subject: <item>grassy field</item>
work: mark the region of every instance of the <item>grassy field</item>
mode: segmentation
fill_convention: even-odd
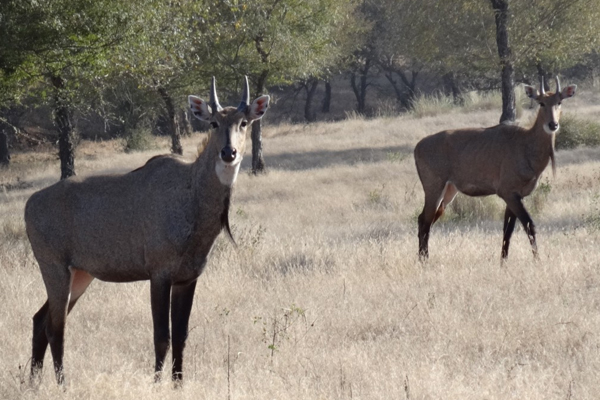
[[[12,168],[0,174],[0,399],[596,399],[600,388],[600,149],[575,149],[557,153],[557,178],[545,171],[542,188],[528,201],[538,228],[539,262],[534,262],[528,241],[520,226],[514,234],[508,263],[500,265],[502,203],[492,198],[474,201],[457,198],[457,207],[432,229],[429,262],[420,264],[417,257],[416,218],[422,207],[423,196],[411,153],[418,139],[445,128],[494,125],[500,113],[496,109],[466,112],[452,111],[442,115],[393,117],[368,120],[354,117],[342,122],[266,127],[264,143],[269,174],[258,177],[241,174],[237,182],[230,216],[238,248],[221,236],[197,288],[184,367],[185,385],[176,391],[169,380],[153,385],[153,345],[148,283],[113,284],[94,281],[67,321],[65,361],[66,389],[57,387],[50,367],[45,369],[42,385],[34,390],[26,384],[29,365],[32,316],[45,300],[45,290],[23,228],[23,206],[30,194],[57,181],[59,166],[54,154],[14,154]],[[122,172],[138,167],[160,150],[125,154],[117,142],[83,143],[78,150],[77,167],[80,175]],[[575,99],[564,106],[566,112],[598,119],[598,104]],[[185,140],[186,157],[192,159],[203,136],[197,135]],[[248,153],[244,161],[246,172],[250,161]],[[524,122],[532,118],[525,109]],[[45,366],[51,366],[49,351]]]

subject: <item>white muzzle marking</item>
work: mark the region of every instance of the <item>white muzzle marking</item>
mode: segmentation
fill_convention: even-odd
[[[229,164],[220,159],[216,160],[216,165],[215,167],[217,175],[221,183],[224,185],[231,187],[235,181],[237,177],[241,163],[242,157],[238,157],[233,163]]]
[[[557,126],[556,130],[552,131],[547,123],[543,125],[543,127],[544,131],[548,134],[550,134],[550,135],[555,133],[559,131],[560,125]]]

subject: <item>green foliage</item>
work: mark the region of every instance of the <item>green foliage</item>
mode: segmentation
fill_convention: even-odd
[[[593,147],[600,146],[600,124],[594,121],[577,117],[571,114],[564,114],[560,121],[560,129],[556,136],[556,142],[555,144],[557,149],[571,149],[580,146]]]
[[[511,44],[515,57],[517,67],[525,71],[536,72],[540,66],[550,72],[556,72],[574,65],[586,54],[593,50],[598,48],[598,34],[600,30],[600,3],[595,0],[577,0],[564,2],[551,0],[525,0],[517,2],[511,2],[512,12],[512,18],[510,30],[512,38]]]
[[[3,3],[3,17],[0,26],[0,34],[3,38],[0,47],[0,68],[6,76],[15,76],[43,83],[45,78],[60,76],[67,79],[68,89],[75,95],[83,77],[89,79],[110,66],[107,62],[107,54],[116,44],[124,40],[129,35],[133,16],[127,2],[115,2],[107,0],[94,1],[90,0],[10,0]],[[42,90],[44,86],[36,86]]]
[[[247,72],[255,82],[257,91],[262,91],[268,80],[269,85],[293,82],[295,79],[321,75],[341,57],[340,33],[347,27],[346,23],[353,8],[350,0],[337,1],[333,0],[269,0],[224,2],[216,0],[212,0],[207,2],[210,10],[202,26],[215,53],[219,55],[221,63],[212,67],[219,71],[217,75],[226,77],[233,74],[236,79],[239,74]]]
[[[276,352],[280,351],[285,344],[297,345],[308,333],[314,326],[314,322],[310,325],[307,319],[306,310],[293,304],[288,308],[282,308],[280,314],[275,313],[270,319],[257,316],[253,317],[253,325],[261,327],[262,341],[267,346],[271,360],[272,360]]]

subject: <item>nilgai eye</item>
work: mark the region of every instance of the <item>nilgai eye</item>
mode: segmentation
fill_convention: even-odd
[[[540,103],[539,103],[541,107],[544,107],[545,105],[546,104],[542,102]]]
[[[247,121],[245,120],[244,119],[241,123],[241,127],[244,128],[247,126]]]
[[[220,127],[219,126],[219,124],[218,123],[213,121],[214,122],[210,122],[211,127],[216,128]]]

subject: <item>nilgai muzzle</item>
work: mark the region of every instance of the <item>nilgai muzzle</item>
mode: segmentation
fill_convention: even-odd
[[[260,96],[250,104],[247,77],[240,106],[222,108],[218,101],[213,77],[209,103],[195,96],[189,96],[189,106],[196,117],[215,126],[203,151],[192,164],[171,156],[158,156],[151,159],[142,167],[122,175],[100,176],[67,179],[33,194],[26,204],[25,213],[26,230],[41,271],[48,299],[33,318],[31,374],[32,381],[42,368],[46,349],[49,343],[58,384],[63,382],[63,353],[66,316],[94,278],[111,282],[126,282],[150,280],[151,304],[154,333],[155,364],[156,380],[160,377],[170,343],[169,314],[172,327],[172,376],[175,381],[182,378],[183,351],[188,333],[188,323],[197,279],[203,270],[213,243],[223,228],[229,229],[228,216],[232,186],[236,179],[245,147],[246,131],[252,122],[261,118],[269,106],[269,96]]]
[[[425,202],[423,210],[418,219],[419,254],[421,258],[428,258],[428,240],[431,226],[439,218],[458,192],[471,196],[484,196],[496,194],[506,202],[504,218],[504,236],[501,255],[503,259],[507,257],[511,235],[515,227],[516,217],[520,220],[530,241],[534,254],[537,258],[537,249],[534,224],[523,204],[522,199],[534,190],[543,171],[551,160],[554,171],[554,143],[555,135],[559,128],[560,106],[563,99],[571,97],[575,94],[576,85],[571,85],[561,90],[558,77],[556,77],[556,93],[545,93],[542,81],[540,92],[530,86],[524,86],[527,96],[537,101],[540,107],[534,124],[529,130],[513,125],[502,124],[487,128],[462,129],[451,131],[443,131],[424,138],[415,146],[414,155],[417,169],[425,194]]]

